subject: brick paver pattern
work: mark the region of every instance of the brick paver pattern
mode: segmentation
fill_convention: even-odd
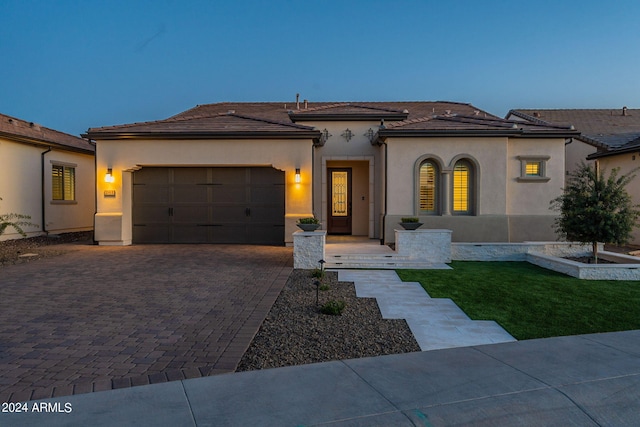
[[[233,372],[291,273],[292,248],[236,245],[137,245],[125,247],[74,245],[65,254],[24,264],[0,267],[0,402],[15,402],[97,391]]]

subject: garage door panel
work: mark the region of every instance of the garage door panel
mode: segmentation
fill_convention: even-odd
[[[172,182],[175,184],[180,183],[178,184],[190,185],[205,184],[209,182],[209,168],[172,168],[173,176]]]
[[[280,180],[281,176],[284,177],[284,172],[273,168],[268,168],[251,168],[250,183],[253,185],[264,185],[265,182],[277,182]]]
[[[168,223],[164,225],[133,225],[133,242],[156,243],[170,243],[170,228]]]
[[[168,185],[170,178],[169,170],[165,168],[144,168],[134,173],[133,182],[135,184],[143,184],[164,185]]]
[[[228,168],[212,168],[212,183],[217,184],[229,185],[233,185],[244,184],[247,178],[247,172],[246,168],[237,168],[232,167]]]
[[[246,237],[248,233],[247,232],[247,225],[240,225],[226,224],[226,225],[213,228],[212,243],[238,244],[249,243]]]
[[[189,224],[175,224],[172,228],[172,242],[177,243],[208,243],[209,241],[208,227]]]
[[[215,223],[242,223],[247,222],[246,207],[242,206],[225,206],[217,205],[212,207],[212,221]]]
[[[284,184],[284,172],[266,167],[228,167],[218,168],[146,167],[134,173],[133,211],[135,243],[225,243],[284,244],[285,189]]]
[[[255,224],[260,223],[279,225],[284,225],[284,209],[281,213],[278,209],[276,212],[282,215],[274,215],[274,208],[269,206],[252,206],[250,209],[250,222]]]
[[[249,241],[246,243],[255,244],[271,244],[275,241],[284,241],[284,226],[264,225],[252,225],[249,229]]]
[[[177,204],[182,203],[207,203],[210,199],[210,190],[204,185],[186,185],[182,184],[173,186],[173,195],[172,193],[173,202]]]
[[[225,185],[221,184],[219,185],[215,185],[211,187],[212,193],[212,199],[214,200],[214,204],[225,203],[246,203],[247,199],[246,185],[231,185],[229,184]]]
[[[210,222],[210,209],[207,205],[201,206],[186,206],[177,206],[173,209],[172,222],[175,224],[189,224],[193,223],[200,224],[206,224]]]
[[[283,204],[285,192],[284,185],[270,185],[266,186],[252,186],[250,190],[251,198],[251,203],[268,203],[274,206],[278,206],[281,204]]]
[[[156,223],[162,223],[169,224],[169,208],[165,205],[135,205],[133,211],[133,224]]]
[[[149,203],[156,204],[166,204],[170,201],[169,193],[169,189],[167,186],[163,186],[147,184],[138,184],[134,186],[134,195],[136,203],[141,204]]]

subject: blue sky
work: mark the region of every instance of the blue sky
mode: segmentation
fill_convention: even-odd
[[[309,101],[442,100],[469,102],[482,109],[502,116],[511,108],[640,108],[640,1],[464,1],[349,1],[273,0],[256,1],[2,0],[0,7],[0,112],[76,135],[94,127],[166,118],[199,104],[229,101],[294,101],[296,92]]]

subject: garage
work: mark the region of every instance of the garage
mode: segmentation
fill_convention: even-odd
[[[285,197],[285,172],[269,167],[144,167],[133,173],[133,198],[132,203],[133,243],[206,243],[284,245]]]

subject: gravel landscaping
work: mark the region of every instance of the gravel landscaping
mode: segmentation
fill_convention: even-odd
[[[65,243],[70,243],[85,242],[89,245],[92,241],[93,231],[81,232],[65,233],[57,235],[43,236],[19,239],[0,241],[0,266],[16,264],[28,262],[43,258],[61,255],[69,250],[64,246],[59,246]]]
[[[336,360],[421,351],[405,320],[391,319],[382,319],[380,312],[375,299],[356,297],[354,284],[349,282],[338,282],[336,272],[327,272],[322,282],[330,289],[318,291],[320,304],[316,304],[316,292],[315,279],[308,270],[294,270],[289,279],[238,366],[237,371],[244,371],[304,364]],[[346,307],[341,315],[326,315],[320,313],[320,306],[332,300],[346,302]]]

